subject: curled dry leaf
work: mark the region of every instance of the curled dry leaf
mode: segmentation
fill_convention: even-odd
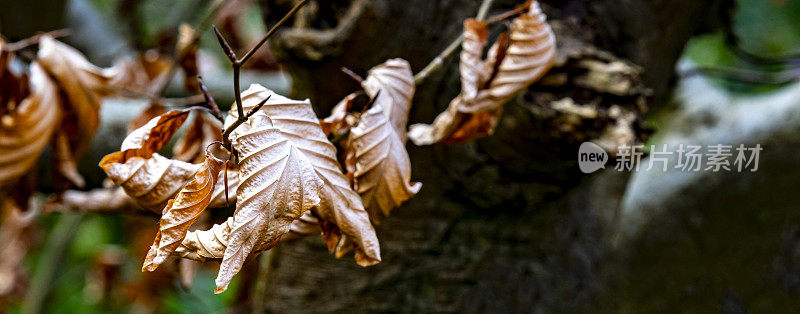
[[[411,171],[410,159],[402,141],[390,124],[381,107],[375,106],[362,115],[357,126],[351,129],[346,163],[349,171],[354,173],[355,189],[359,194],[374,223],[379,222],[381,214],[388,215],[392,209],[411,197],[418,192],[421,187],[421,183],[410,183]]]
[[[0,150],[4,153],[0,155],[0,187],[11,185],[33,168],[42,152],[50,140],[55,130],[61,115],[58,103],[58,93],[56,85],[44,72],[35,61],[30,67],[30,93],[17,104],[15,97],[4,98],[4,103],[0,103],[1,107],[14,109],[5,112],[0,118]],[[8,89],[17,87],[10,85],[2,85],[0,90]],[[3,76],[14,75],[9,72],[4,71]]]
[[[55,159],[57,173],[79,185],[83,179],[75,180],[79,176],[75,165],[77,160],[85,153],[100,123],[100,105],[103,97],[111,94],[108,85],[110,78],[103,74],[103,70],[90,63],[79,51],[46,35],[41,37],[37,59],[42,68],[53,78],[64,96],[61,103],[65,113],[61,125],[60,136],[64,136],[69,145],[54,145],[54,155],[60,157]],[[61,180],[56,176],[56,181]]]
[[[166,203],[191,177],[198,169],[199,165],[192,164],[167,158],[155,153],[168,142],[172,136],[186,119],[189,113],[188,109],[171,111],[153,119],[145,125],[129,134],[121,145],[121,151],[110,154],[104,157],[99,164],[115,184],[122,186],[126,193],[141,206],[152,211],[160,214]]]
[[[380,94],[373,105],[383,108],[384,113],[404,144],[406,140],[406,130],[411,102],[415,92],[415,87],[413,75],[409,64],[405,59],[395,58],[387,61],[369,70],[367,78],[363,81],[362,86],[370,98],[374,98],[380,90]]]
[[[536,1],[531,1],[527,12],[514,20],[508,33],[503,35],[490,49],[486,61],[481,63],[481,57],[486,38],[487,31],[485,23],[474,20],[465,20],[460,69],[462,82],[462,91],[449,105],[448,109],[437,117],[431,125],[417,124],[410,127],[409,136],[416,145],[427,145],[439,142],[464,142],[492,134],[502,112],[502,105],[519,92],[543,76],[555,62],[555,37],[545,17]]]
[[[336,149],[327,139],[308,100],[300,101],[292,100],[277,94],[259,85],[255,84],[242,94],[242,103],[245,111],[254,107],[263,100],[271,96],[261,109],[272,121],[273,125],[293,143],[299,150],[305,154],[313,166],[317,175],[324,183],[319,207],[313,208],[322,220],[335,224],[341,232],[351,237],[356,243],[355,257],[358,264],[364,266],[372,265],[380,262],[380,250],[377,238],[359,196],[350,186],[349,181],[343,173],[336,159]],[[231,125],[237,118],[237,112],[232,110],[226,120],[225,126]],[[326,239],[326,241],[338,242],[338,239]]]
[[[320,191],[323,185],[311,163],[309,153],[275,127],[263,111],[258,111],[234,132],[234,147],[240,154],[239,169],[240,181],[237,191],[237,204],[233,219],[234,223],[216,281],[217,293],[226,290],[231,279],[241,268],[246,258],[265,243],[272,243],[289,231],[290,224],[307,210],[320,204]]]
[[[223,161],[213,156],[209,155],[195,175],[195,179],[188,183],[180,190],[175,198],[170,200],[164,209],[159,224],[159,229],[152,246],[146,256],[142,270],[152,272],[170,255],[181,242],[191,226],[207,208],[211,200]]]

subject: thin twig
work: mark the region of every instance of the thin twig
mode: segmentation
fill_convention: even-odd
[[[236,121],[226,129],[223,130],[223,139],[224,147],[236,155],[233,151],[229,137],[230,133],[247,120],[255,111],[250,111],[246,116],[243,112],[243,107],[241,98],[240,79],[240,69],[255,52],[274,34],[277,29],[281,26],[309,1],[303,0],[296,5],[279,21],[265,34],[263,38],[240,59],[237,58],[235,53],[217,28],[212,26],[219,42],[223,50],[230,61],[233,69],[234,93],[238,116]],[[270,98],[267,98],[256,107],[260,108]]]
[[[40,41],[43,36],[49,36],[54,38],[58,38],[67,36],[71,35],[71,30],[67,29],[61,29],[52,31],[40,33],[25,39],[12,43],[7,44],[2,50],[9,51],[17,51],[28,47],[36,44]]]
[[[197,80],[207,107],[211,109],[213,114],[219,121],[223,121],[222,115],[220,110],[216,102],[213,97],[209,93],[207,88],[203,81],[202,77],[198,75]]]

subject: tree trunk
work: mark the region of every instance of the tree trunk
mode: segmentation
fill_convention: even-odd
[[[595,140],[610,151],[621,142],[644,142],[649,131],[641,120],[648,107],[668,93],[674,66],[689,36],[713,23],[719,1],[631,1],[625,0],[588,1],[545,1],[542,6],[556,33],[559,50],[557,65],[547,76],[506,105],[503,119],[494,136],[463,145],[438,145],[418,147],[408,143],[415,181],[423,182],[422,192],[399,208],[376,229],[381,243],[382,263],[365,269],[356,265],[350,256],[337,259],[329,255],[319,237],[280,245],[272,255],[269,278],[263,295],[252,295],[265,311],[394,311],[541,312],[558,310],[575,311],[595,303],[614,279],[606,274],[618,255],[612,240],[615,233],[614,221],[629,175],[608,169],[592,175],[581,174],[576,164],[577,149],[582,141]],[[356,0],[352,1],[318,1],[272,41],[271,46],[293,77],[294,97],[310,97],[319,115],[326,115],[337,101],[360,87],[339,70],[343,65],[363,75],[373,66],[395,57],[407,59],[416,73],[461,33],[463,20],[476,14],[480,0]],[[417,88],[410,119],[411,123],[430,123],[460,90],[456,55]],[[281,17],[291,4],[277,1],[261,1],[267,23]],[[494,0],[492,14],[512,9],[520,1]],[[591,109],[594,115],[581,116],[569,108]],[[490,38],[496,38],[502,27],[493,27]]]

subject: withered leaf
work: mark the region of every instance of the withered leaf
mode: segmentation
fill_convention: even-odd
[[[359,196],[350,186],[349,181],[343,173],[336,159],[336,149],[327,139],[308,100],[300,101],[292,100],[277,94],[259,85],[255,84],[242,94],[243,107],[246,112],[271,95],[271,97],[260,110],[266,113],[276,128],[290,140],[308,157],[318,176],[324,183],[322,191],[320,205],[314,209],[321,219],[333,223],[345,234],[353,238],[356,244],[355,257],[358,264],[364,266],[372,265],[380,262],[380,250],[377,238]],[[226,119],[226,126],[231,125],[238,115],[233,109]]]
[[[10,185],[33,168],[42,152],[49,142],[57,126],[61,116],[57,88],[54,82],[46,75],[37,62],[33,62],[30,69],[30,94],[19,103],[10,104],[14,109],[6,112],[0,117],[0,151],[4,152],[0,156],[0,187]],[[9,103],[2,103],[0,106],[7,107]],[[15,88],[7,85],[0,88]]]
[[[155,239],[144,261],[142,271],[154,271],[180,244],[191,226],[201,215],[210,203],[223,161],[213,156],[209,155],[196,173],[195,178],[184,186],[174,199],[169,200],[167,205],[164,209],[159,224],[159,229]]]
[[[153,118],[143,126],[130,133],[123,141],[120,151],[108,155],[103,158],[100,163],[101,168],[110,163],[124,163],[131,158],[138,157],[147,159],[168,143],[171,138],[178,130],[188,117],[190,110],[173,110]]]
[[[68,136],[68,145],[55,146],[56,154],[62,158],[57,159],[67,164],[57,164],[55,168],[64,177],[74,179],[78,171],[74,168],[75,162],[84,154],[100,123],[100,106],[103,97],[110,94],[108,86],[110,78],[103,74],[102,70],[92,64],[79,52],[73,48],[45,35],[40,38],[39,49],[37,59],[42,68],[55,80],[64,97],[61,103],[65,113],[61,125],[61,131]]]
[[[216,281],[217,293],[226,290],[231,279],[241,268],[246,258],[264,243],[271,243],[289,231],[290,224],[307,210],[320,204],[320,191],[323,185],[311,163],[309,153],[275,127],[263,111],[258,111],[235,131],[233,145],[240,155],[239,167],[240,183],[237,190],[237,204],[233,219],[234,223]]]
[[[348,150],[347,164],[350,172],[354,172],[355,184],[355,189],[359,194],[374,223],[380,222],[381,214],[388,215],[392,209],[411,197],[418,192],[422,184],[410,182],[411,172],[411,166],[409,157],[403,143],[390,124],[381,107],[374,106],[362,115],[357,126],[351,129]]]
[[[105,156],[99,164],[116,185],[120,185],[140,206],[160,214],[166,203],[191,177],[198,169],[199,165],[166,158],[156,153],[159,149],[165,145],[188,116],[189,110],[177,110],[168,112],[153,119],[145,125],[129,134],[123,142],[120,151]]]
[[[383,107],[383,112],[386,116],[404,144],[406,140],[406,130],[411,102],[415,92],[415,87],[413,75],[409,64],[405,59],[395,58],[387,61],[369,70],[367,78],[363,81],[362,86],[370,98],[374,98],[377,95],[374,106]]]
[[[409,136],[416,145],[427,145],[439,142],[464,142],[492,134],[502,112],[502,105],[519,92],[542,77],[555,61],[555,37],[545,17],[536,1],[530,1],[528,11],[514,20],[507,35],[502,36],[490,49],[486,61],[479,62],[487,32],[485,23],[468,19],[464,24],[464,40],[462,44],[461,65],[462,92],[450,103],[448,109],[437,117],[431,125],[420,124],[412,125],[409,131]]]

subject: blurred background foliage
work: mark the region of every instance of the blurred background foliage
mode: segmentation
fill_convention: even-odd
[[[46,267],[55,267],[46,301],[40,306],[49,313],[98,312],[148,312],[156,308],[164,312],[187,313],[221,312],[235,305],[240,296],[242,276],[237,276],[227,293],[212,296],[215,267],[201,267],[190,290],[182,289],[179,278],[162,273],[144,274],[140,271],[142,258],[155,232],[154,217],[136,217],[114,214],[104,215],[50,214],[40,220],[41,233],[32,235],[34,246],[27,259],[27,268],[33,284],[47,272]],[[127,50],[134,51],[172,47],[179,25],[184,22],[196,23],[209,1],[203,0],[68,0],[46,0],[28,1],[0,0],[0,32],[11,41],[28,37],[36,31],[45,31],[67,27],[75,32],[64,41],[81,48],[97,65],[107,66],[115,56]],[[789,60],[800,55],[800,1],[784,0],[738,0],[731,31],[738,37],[740,48],[759,56]],[[765,64],[743,58],[730,44],[726,29],[696,36],[686,47],[685,56],[701,67],[717,67],[751,70],[767,74],[784,73],[800,67],[798,62],[776,62]],[[211,32],[206,30],[202,40],[203,66],[213,73],[227,73],[228,65]],[[250,1],[237,18],[246,41],[266,32],[259,7]],[[734,93],[751,94],[768,93],[785,84],[761,84],[741,81],[718,75],[712,77],[714,83]],[[71,239],[54,238],[51,233],[57,234],[59,224],[81,224]],[[222,94],[220,105],[230,103],[229,78],[224,75],[215,94]],[[269,73],[251,80],[274,79],[274,70],[266,66],[260,70]],[[23,312],[29,304],[13,303],[9,308],[11,313]],[[272,84],[285,89],[289,83],[279,80]],[[61,248],[48,244],[59,240],[66,246]],[[668,116],[670,111],[666,108],[664,113],[655,113],[653,117]],[[52,251],[64,250],[60,257]],[[659,119],[652,118],[657,126]]]

